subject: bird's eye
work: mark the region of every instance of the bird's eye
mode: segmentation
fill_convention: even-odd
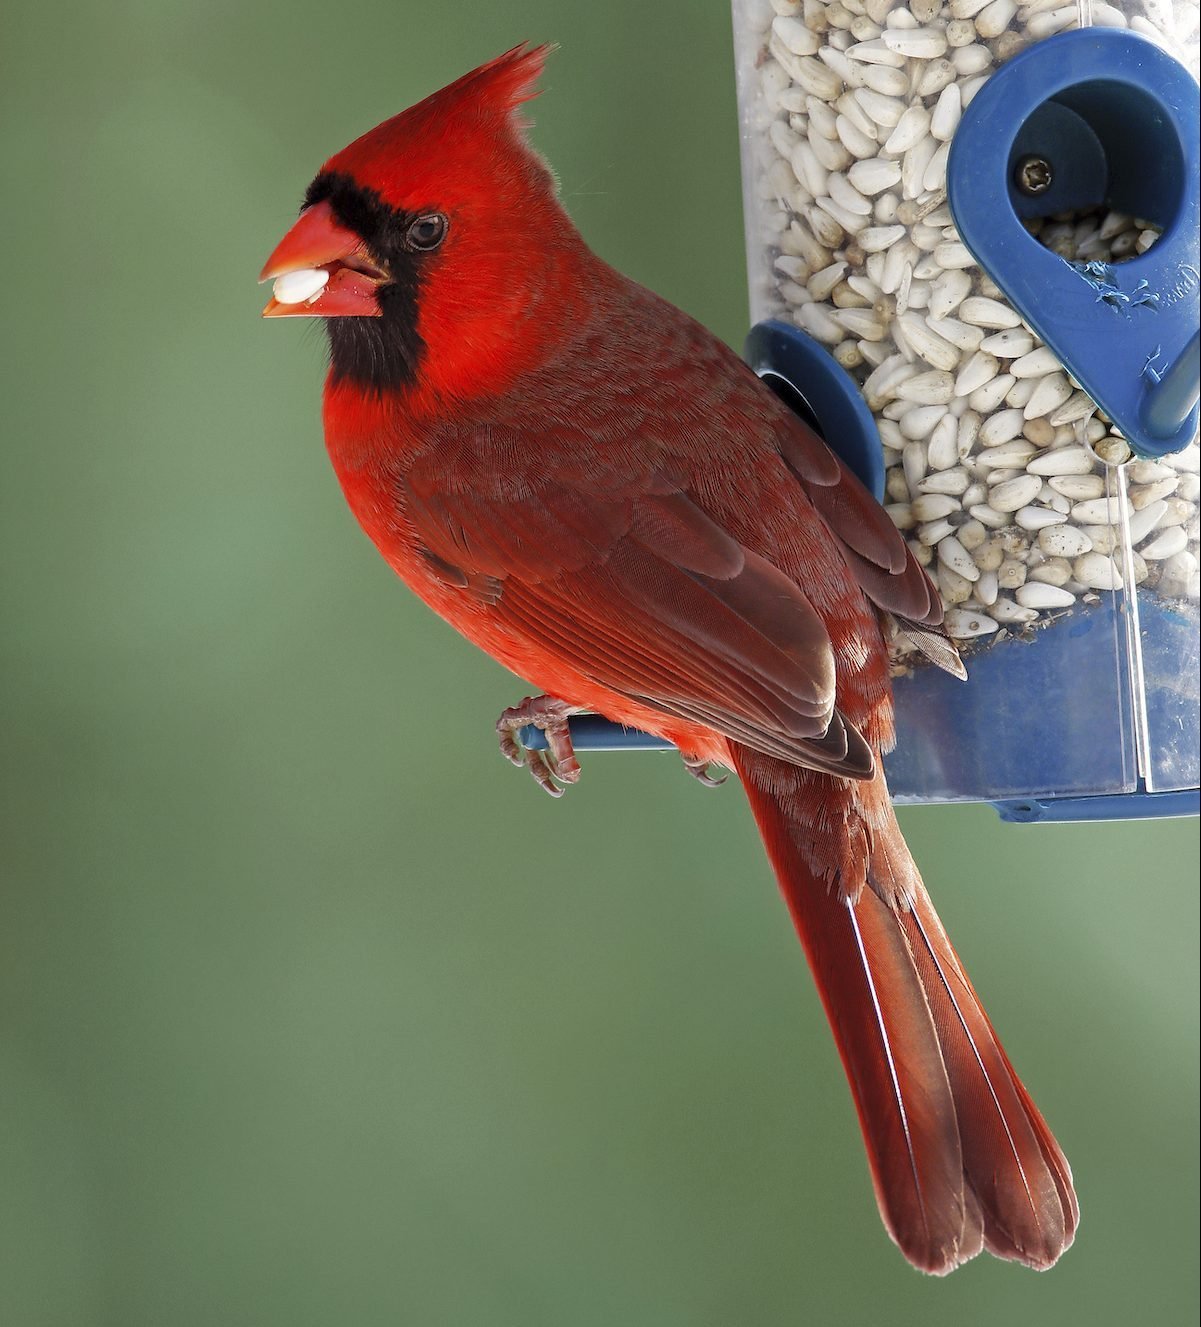
[[[447,218],[443,214],[433,213],[420,216],[409,225],[406,232],[406,242],[411,249],[422,251],[429,251],[438,247],[445,238],[448,228]]]

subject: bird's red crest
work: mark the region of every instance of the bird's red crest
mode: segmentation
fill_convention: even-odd
[[[434,96],[449,100],[469,97],[505,115],[538,95],[537,82],[553,46],[548,44],[531,47],[526,43],[522,43],[465,75]]]
[[[400,203],[401,186],[420,186],[425,176],[443,179],[452,178],[464,159],[469,159],[486,143],[523,141],[522,123],[514,112],[525,102],[539,94],[536,84],[552,45],[528,46],[524,43],[468,73],[408,109],[376,126],[329,160],[323,169],[347,174],[378,189],[389,202]]]

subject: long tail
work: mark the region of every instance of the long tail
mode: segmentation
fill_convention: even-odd
[[[928,1273],[945,1274],[986,1248],[995,1255],[1044,1270],[1072,1244],[1079,1214],[1068,1162],[1014,1071],[936,915],[889,806],[882,780],[858,786],[807,773],[738,747],[734,756],[777,877],[808,957],[855,1099],[881,1215],[891,1236],[911,1263]]]

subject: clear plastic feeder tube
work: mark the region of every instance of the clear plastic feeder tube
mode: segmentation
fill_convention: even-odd
[[[914,0],[733,0],[752,320],[781,319],[820,343],[861,387],[884,448],[886,508],[936,582],[971,675],[964,685],[903,654],[896,677],[900,743],[888,766],[894,793],[901,801],[1067,798],[1194,789],[1198,786],[1198,442],[1156,459],[1142,459],[973,257],[956,229],[947,196],[948,160],[960,121],[978,93],[1007,62],[1037,43],[1084,26],[1126,29],[1155,44],[1198,78],[1198,9],[1196,1]],[[1107,271],[1150,250],[1160,237],[1160,223],[1100,200],[1088,207],[1022,221],[1037,242],[1082,270]],[[1035,198],[1045,183],[1034,160],[1023,183]]]

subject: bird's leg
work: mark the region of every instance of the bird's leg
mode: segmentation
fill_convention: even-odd
[[[568,724],[568,717],[580,709],[552,696],[527,697],[520,705],[504,710],[496,725],[501,752],[513,765],[527,767],[537,783],[551,796],[560,797],[564,790],[559,784],[574,784],[580,777],[580,767],[575,757]],[[546,750],[531,750],[522,745],[518,735],[521,729],[528,726],[536,727],[545,734],[548,744]]]
[[[681,752],[682,758],[686,771],[705,787],[712,788],[720,786],[725,783],[728,775],[724,773],[718,778],[709,773],[710,762],[701,758]]]

